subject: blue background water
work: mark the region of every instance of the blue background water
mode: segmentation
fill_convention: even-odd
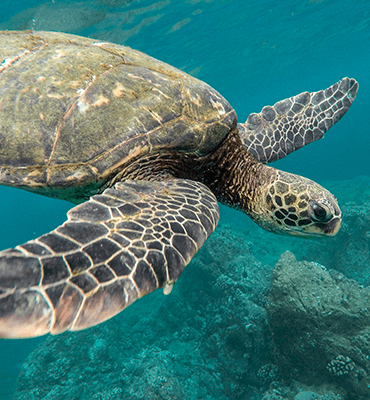
[[[325,88],[345,76],[355,77],[360,83],[360,90],[354,106],[341,122],[330,130],[325,139],[299,151],[278,162],[273,166],[309,177],[321,183],[334,180],[351,179],[360,175],[370,175],[370,133],[368,113],[368,104],[370,61],[370,5],[368,0],[289,0],[278,2],[270,0],[237,0],[139,1],[102,0],[77,2],[71,1],[1,0],[0,29],[30,29],[59,30],[111,41],[131,46],[169,63],[207,82],[225,96],[236,110],[240,121],[244,121],[251,112],[258,112],[264,106],[306,90],[313,91]],[[1,248],[7,248],[35,237],[52,229],[63,221],[70,204],[45,198],[9,188],[0,187],[1,228],[0,233]],[[25,357],[43,338],[24,341],[0,341],[0,399],[10,399],[19,366]],[[223,207],[221,223],[240,220],[240,214]],[[250,229],[260,229],[252,224]],[[245,225],[250,223],[245,216]]]

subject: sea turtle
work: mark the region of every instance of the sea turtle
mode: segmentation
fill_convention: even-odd
[[[18,32],[4,31],[0,36],[0,183],[81,204],[69,210],[67,221],[53,231],[19,246],[0,252],[0,337],[28,337],[88,328],[112,317],[137,299],[161,287],[167,295],[185,267],[216,227],[219,217],[218,201],[243,211],[263,228],[272,232],[310,237],[335,235],[341,224],[341,212],[333,195],[311,180],[275,169],[266,165],[323,136],[326,131],[345,114],[356,96],[358,85],[354,79],[345,78],[327,89],[313,93],[306,92],[263,108],[260,114],[251,114],[244,124],[238,123],[234,110],[220,94],[205,83],[181,71],[131,48],[67,34],[51,32]]]

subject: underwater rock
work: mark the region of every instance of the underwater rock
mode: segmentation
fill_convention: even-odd
[[[370,263],[370,241],[367,234],[370,223],[370,201],[364,192],[355,204],[347,192],[349,182],[343,189],[347,203],[342,207],[344,218],[343,227],[335,238],[319,241],[310,241],[273,235],[262,231],[246,219],[233,215],[233,210],[223,210],[227,223],[222,223],[185,270],[169,296],[165,296],[159,291],[143,298],[112,320],[89,330],[50,337],[29,356],[21,368],[15,400],[159,399],[176,398],[180,400],[206,399],[293,400],[302,393],[311,392],[320,395],[319,400],[345,400],[343,386],[348,393],[353,392],[352,400],[369,399],[366,383],[369,379],[370,323],[367,307],[368,291],[338,273],[325,271],[318,263],[297,263],[292,255],[285,254],[275,269],[268,313],[270,327],[273,333],[272,342],[268,336],[265,294],[269,287],[272,269],[282,251],[289,248],[301,259],[309,259],[338,270],[363,283],[370,283],[367,270]],[[308,384],[286,389],[280,381],[291,377]],[[336,385],[336,390],[318,390],[322,383]],[[360,188],[350,191],[357,194],[367,186],[361,179]],[[340,184],[333,192],[341,194]]]
[[[343,218],[342,227],[337,236],[330,240],[324,242],[314,242],[309,245],[307,249],[307,253],[312,253],[310,259],[325,265],[328,269],[335,269],[361,284],[365,286],[370,286],[370,280],[370,201],[366,201],[361,204],[357,204],[354,202],[349,202],[342,206]]]
[[[269,284],[272,269],[258,262],[253,255],[252,247],[243,233],[237,231],[231,226],[221,224],[218,230],[206,243],[175,285],[170,295],[165,296],[159,291],[145,297],[111,320],[85,331],[50,336],[30,355],[22,366],[15,400],[75,400],[132,399],[143,400],[162,399],[195,400],[201,399],[240,400],[250,399],[261,400],[262,393],[277,375],[276,367],[272,366],[271,350],[267,337],[267,323],[263,294]]]
[[[347,399],[360,400],[368,400],[370,396],[370,291],[335,271],[329,271],[319,264],[312,262],[297,262],[293,254],[285,251],[274,268],[267,310],[269,327],[274,348],[275,361],[284,379],[294,378],[306,384],[333,383],[346,391]]]

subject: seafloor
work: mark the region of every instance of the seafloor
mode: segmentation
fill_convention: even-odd
[[[49,337],[31,353],[21,367],[15,400],[76,399],[185,399],[326,400],[369,400],[370,372],[370,291],[362,285],[369,284],[370,246],[370,177],[361,177],[351,181],[329,183],[325,185],[343,199],[344,224],[337,237],[326,240],[296,240],[263,232],[252,225],[236,224],[223,218],[218,228],[186,269],[169,296],[165,296],[159,291],[144,298],[110,321],[89,330]],[[280,249],[291,248],[277,260],[272,257],[273,247]]]

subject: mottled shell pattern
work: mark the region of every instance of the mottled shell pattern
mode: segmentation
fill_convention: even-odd
[[[0,99],[0,184],[14,186],[44,194],[78,201],[79,197],[89,197],[133,160],[154,151],[166,150],[183,151],[200,155],[207,154],[219,144],[236,124],[236,115],[229,103],[216,91],[206,84],[167,64],[127,47],[62,33],[50,32],[11,32],[0,35]],[[60,188],[66,193],[61,197]]]

